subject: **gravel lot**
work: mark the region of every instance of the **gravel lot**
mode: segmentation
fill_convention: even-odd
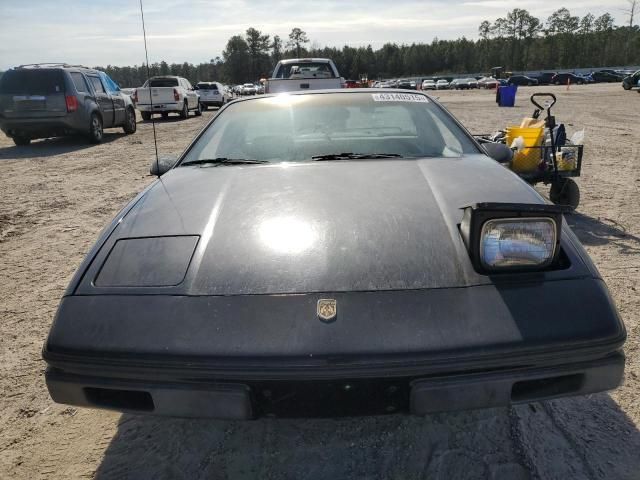
[[[577,213],[567,218],[588,250],[606,280],[628,329],[626,378],[623,386],[615,392],[516,407],[415,418],[399,416],[338,420],[260,420],[252,422],[192,421],[125,415],[56,405],[49,399],[43,379],[44,363],[39,354],[58,302],[69,279],[105,223],[153,178],[147,174],[154,147],[150,123],[139,123],[136,135],[126,136],[119,130],[108,131],[103,144],[94,147],[77,138],[38,140],[28,147],[15,147],[7,137],[0,137],[0,288],[0,478],[298,478],[489,478],[493,479],[640,478],[640,196],[640,124],[638,120],[640,94],[623,91],[618,84],[592,86],[521,88],[514,109],[498,109],[492,93],[484,91],[437,92],[444,104],[472,131],[485,134],[531,113],[528,95],[539,89],[558,94],[557,118],[568,124],[568,130],[586,128],[587,136],[581,188],[582,202]],[[157,125],[160,153],[178,153],[212,115],[211,110],[198,119],[160,121]]]

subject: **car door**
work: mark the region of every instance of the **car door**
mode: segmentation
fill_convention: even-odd
[[[114,125],[123,125],[125,121],[126,107],[125,98],[117,84],[105,73],[101,71],[100,76],[104,86],[111,99],[114,111]]]
[[[228,94],[228,93],[224,85],[220,84],[221,83],[216,83],[220,96],[220,98],[223,105],[227,102]]]
[[[103,121],[103,126],[105,129],[114,125],[114,109],[112,100],[110,96],[107,92],[98,75],[90,74],[87,77],[93,89],[96,100],[101,110]]]
[[[198,95],[188,80],[184,79],[180,79],[185,91],[188,101],[188,105],[190,109],[196,108],[198,103]]]

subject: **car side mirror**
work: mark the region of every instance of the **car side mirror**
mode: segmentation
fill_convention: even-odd
[[[161,176],[173,167],[178,161],[178,157],[174,155],[162,155],[158,156],[157,160],[154,158],[151,164],[150,170],[150,174],[156,176]]]
[[[507,164],[512,161],[513,156],[513,152],[506,144],[500,143],[487,142],[482,145],[484,148],[487,155],[491,158],[502,164]]]

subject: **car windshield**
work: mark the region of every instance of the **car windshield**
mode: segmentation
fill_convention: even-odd
[[[351,157],[367,155],[393,154],[399,157],[459,157],[466,153],[478,153],[478,149],[470,138],[449,114],[422,94],[382,93],[359,92],[294,95],[281,95],[240,102],[228,106],[204,132],[184,158],[184,162],[221,158],[264,160],[272,162],[287,162],[310,161],[321,156],[337,156],[347,151]]]
[[[198,89],[203,90],[218,90],[218,88],[216,84],[200,83],[198,83],[197,86]]]

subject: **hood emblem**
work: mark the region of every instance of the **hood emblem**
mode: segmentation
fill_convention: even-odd
[[[320,320],[328,323],[329,322],[334,321],[337,315],[337,303],[335,299],[320,299],[317,303],[317,314]]]

